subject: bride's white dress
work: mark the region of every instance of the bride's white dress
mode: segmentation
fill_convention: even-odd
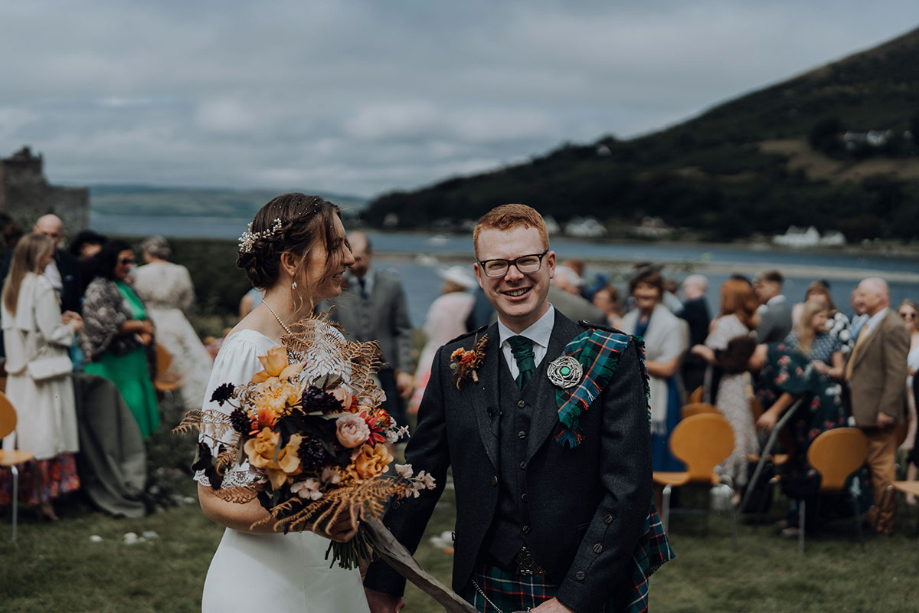
[[[227,528],[208,570],[203,594],[202,612],[224,613],[236,611],[282,613],[359,613],[369,611],[358,570],[331,569],[325,557],[330,541],[311,532],[293,532],[288,534],[252,535]],[[230,413],[232,406],[208,402],[215,388],[222,383],[242,384],[248,382],[254,374],[263,368],[258,358],[277,344],[271,339],[253,330],[241,330],[226,339],[215,361],[205,397],[204,410],[214,410]],[[241,466],[225,475],[224,487],[247,483],[250,479],[247,466]],[[198,482],[209,485],[206,477],[200,471],[195,477]]]

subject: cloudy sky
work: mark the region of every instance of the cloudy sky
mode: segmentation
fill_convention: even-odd
[[[46,156],[46,172],[53,183],[109,183],[313,189],[368,196],[524,160],[567,141],[590,142],[606,133],[626,138],[668,126],[722,101],[884,41],[919,26],[919,7],[914,0],[875,3],[841,0],[564,1],[319,0],[263,1],[0,0],[0,155],[6,156],[26,143]]]

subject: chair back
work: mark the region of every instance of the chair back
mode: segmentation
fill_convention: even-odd
[[[715,467],[729,456],[734,448],[734,431],[729,422],[720,414],[702,413],[681,420],[671,433],[670,446],[673,454],[685,463],[692,482],[711,482]]]
[[[0,392],[0,439],[4,438],[16,429],[17,421],[17,417],[16,412],[12,404],[8,398],[4,393]]]
[[[685,419],[692,416],[702,414],[716,414],[720,415],[721,413],[718,408],[711,404],[700,402],[695,402],[683,406],[681,410],[681,419]]]
[[[704,393],[704,387],[700,386],[690,393],[687,400],[690,404],[702,402]]]
[[[819,435],[811,444],[808,450],[807,457],[811,466],[821,474],[820,492],[838,491],[844,488],[846,479],[856,470],[864,464],[867,454],[868,442],[863,432],[857,428],[845,427],[829,430]]]
[[[173,360],[172,356],[168,350],[164,346],[157,342],[156,347],[156,364],[158,376],[169,370]]]

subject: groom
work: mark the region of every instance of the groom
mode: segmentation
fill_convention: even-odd
[[[446,482],[447,467],[453,466],[457,510],[452,587],[480,611],[518,611],[591,613],[648,610],[648,575],[673,556],[652,505],[651,456],[646,379],[641,348],[631,337],[567,320],[546,301],[556,264],[543,219],[534,209],[523,205],[503,205],[481,217],[474,232],[477,280],[498,314],[498,322],[450,342],[439,349],[418,415],[418,426],[406,449],[406,462],[435,476],[438,489],[393,504],[384,520],[397,539],[414,552]],[[405,580],[380,561],[369,567],[364,584],[373,613],[396,611]]]

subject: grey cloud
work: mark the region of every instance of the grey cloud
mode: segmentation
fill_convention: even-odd
[[[902,1],[877,7],[853,2],[734,2],[710,0],[690,4],[673,0],[652,3],[531,1],[493,4],[477,0],[462,3],[339,1],[248,3],[237,1],[169,2],[57,1],[0,4],[0,57],[5,57],[0,100],[0,155],[27,143],[45,153],[51,180],[70,182],[145,182],[160,184],[300,187],[370,195],[386,190],[409,188],[455,174],[484,170],[539,154],[565,140],[588,141],[609,133],[624,137],[659,128],[696,113],[718,101],[890,38],[906,28],[903,13],[916,10]]]

